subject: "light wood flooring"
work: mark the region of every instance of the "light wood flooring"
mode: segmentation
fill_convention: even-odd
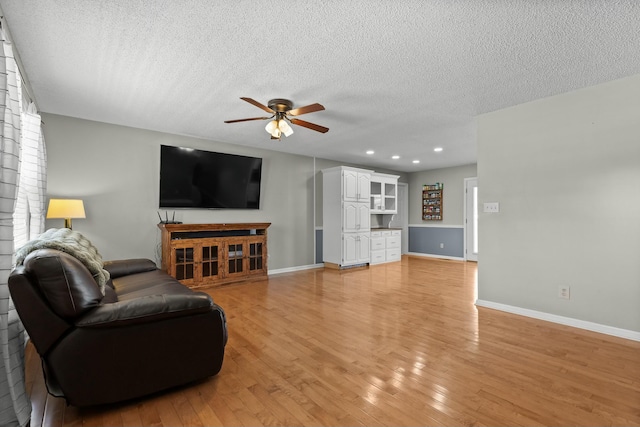
[[[27,387],[33,402],[32,426],[141,426],[280,425],[293,426],[338,425],[342,426],[413,425],[491,426],[544,425],[640,425],[640,343],[474,306],[477,264],[404,256],[401,262],[348,271],[320,269],[275,275],[263,281],[232,285],[208,290],[228,315],[229,340],[221,372],[215,377],[142,399],[105,407],[82,409],[67,407],[62,399],[47,397],[38,357],[30,344],[27,349]]]

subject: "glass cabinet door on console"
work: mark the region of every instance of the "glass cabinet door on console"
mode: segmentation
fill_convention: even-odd
[[[184,282],[185,284],[194,282],[196,261],[194,255],[196,251],[193,243],[184,241],[173,245],[171,252],[171,256],[174,261],[172,266],[173,268],[171,275],[177,279]]]
[[[207,280],[209,278],[216,278],[220,276],[221,269],[220,262],[220,245],[216,243],[217,244],[202,244],[201,251],[202,255],[201,260],[201,276],[203,280]]]
[[[220,258],[219,245],[215,244],[211,245],[205,245],[198,241],[194,241],[186,239],[172,243],[172,258],[174,261],[172,267],[171,275],[186,285],[196,286],[205,279],[220,277]]]
[[[236,238],[229,238],[224,242],[226,249],[227,268],[225,273],[225,277],[232,277],[233,275],[240,274],[244,275],[257,273],[262,274],[266,272],[266,253],[263,237],[238,237]]]
[[[226,269],[225,276],[230,277],[237,274],[243,275],[246,269],[244,265],[244,257],[246,252],[245,247],[245,238],[230,238],[222,242],[225,246],[226,256]]]
[[[262,274],[266,273],[266,249],[264,239],[260,238],[253,238],[249,237],[247,240],[248,250],[248,258],[247,256],[248,264],[248,272],[251,274]]]

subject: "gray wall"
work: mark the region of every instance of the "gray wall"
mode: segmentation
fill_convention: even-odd
[[[500,202],[500,212],[496,214],[481,213],[479,219],[479,299],[633,331],[640,330],[640,74],[596,86],[482,115],[478,120],[478,162],[479,202]],[[557,298],[560,285],[571,286],[570,300]]]
[[[409,180],[409,223],[413,225],[442,226],[459,226],[463,225],[464,212],[463,208],[464,204],[464,178],[477,177],[477,165],[473,164],[411,173]],[[434,184],[437,182],[443,183],[443,221],[422,221],[422,186],[425,184]]]
[[[447,227],[410,227],[409,232],[409,252],[415,254],[425,254],[443,257],[464,258],[464,229],[457,227],[453,228]]]
[[[55,198],[83,198],[88,218],[74,220],[74,229],[86,235],[99,249],[104,259],[143,257],[160,262],[160,233],[157,227],[160,145],[173,145],[263,158],[261,205],[259,210],[229,210],[176,209],[176,219],[188,223],[250,222],[272,222],[268,232],[269,270],[288,269],[313,265],[321,258],[321,249],[318,257],[314,257],[316,245],[321,248],[321,241],[314,241],[317,227],[322,227],[322,169],[343,164],[334,161],[228,144],[207,140],[138,129],[50,114],[43,114],[44,130],[48,156],[48,181],[47,196]],[[46,228],[62,227],[63,220],[47,220]],[[381,172],[398,174],[405,183],[408,175],[382,169]]]
[[[212,151],[263,157],[263,168],[261,206],[260,210],[176,210],[176,219],[189,223],[249,222],[272,222],[268,231],[269,269],[281,269],[314,264],[313,179],[314,175],[313,158],[226,144],[217,142],[138,129],[43,113],[44,131],[48,155],[48,183],[47,196],[52,197],[76,197],[84,199],[87,218],[74,220],[74,229],[88,236],[99,249],[104,259],[144,257],[159,261],[158,201],[160,145],[176,145]],[[62,226],[62,220],[47,220],[47,228]]]
[[[464,217],[464,178],[477,177],[477,164],[459,166],[412,173],[409,178],[409,252],[416,254],[432,255],[442,257],[464,258],[464,235],[463,231]],[[435,184],[436,182],[443,183],[443,221],[422,221],[422,185],[427,184]],[[444,247],[440,247],[441,242]]]

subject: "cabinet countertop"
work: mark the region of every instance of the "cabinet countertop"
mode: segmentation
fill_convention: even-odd
[[[379,227],[377,228],[373,228],[369,229],[372,231],[376,231],[393,230],[402,230],[402,228],[393,227],[389,228],[385,227]]]

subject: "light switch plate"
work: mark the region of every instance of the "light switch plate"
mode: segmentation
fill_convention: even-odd
[[[499,202],[485,202],[483,205],[483,212],[488,213],[498,213],[500,210],[499,206]]]

